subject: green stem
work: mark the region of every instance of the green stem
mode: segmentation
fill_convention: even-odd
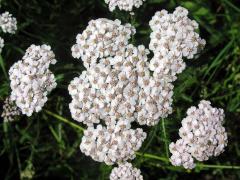
[[[74,128],[75,128],[83,132],[85,129],[82,127],[74,123],[73,123],[67,119],[50,111],[46,110],[44,110],[46,113],[47,114],[67,124],[68,124]],[[196,167],[203,168],[223,169],[240,169],[240,166],[228,165],[219,165],[201,164],[197,164]],[[145,157],[147,159],[153,159],[161,161],[167,163],[169,163],[169,158],[165,157],[163,157],[147,153],[139,152],[135,152],[136,155],[141,157]]]
[[[239,13],[240,13],[240,9],[235,5],[229,1],[227,0],[223,0],[223,2],[225,2],[228,6],[232,8]]]
[[[228,165],[217,165],[203,164],[197,164],[196,167],[205,168],[209,168],[224,169],[240,169],[240,166]]]
[[[240,166],[230,165],[218,165],[202,164],[198,164],[197,162],[196,167],[201,168],[206,168],[221,169],[240,169]],[[146,154],[148,153],[143,154],[140,152],[139,152],[134,153],[138,156],[142,156],[148,159],[152,159],[159,160],[165,162],[169,162],[169,159],[164,157],[161,157],[156,155],[150,154]]]
[[[138,156],[142,156],[146,158],[151,159],[159,160],[165,162],[169,162],[168,158],[162,157],[156,155],[145,153],[140,152],[136,152],[134,153]]]
[[[162,126],[164,139],[165,147],[166,155],[169,159],[169,153],[168,149],[169,145],[168,146],[166,131],[165,125],[165,121],[162,117],[161,123],[162,121]]]
[[[6,79],[7,81],[8,79],[8,75],[5,68],[5,64],[2,56],[0,54],[0,65],[4,75]]]
[[[72,122],[65,118],[50,111],[46,110],[44,110],[46,113],[47,114],[65,123],[73,127],[74,128],[75,128],[83,132],[85,129],[82,127]]]
[[[208,75],[209,72],[215,67],[216,67],[215,69],[218,67],[220,61],[221,62],[223,60],[224,54],[226,54],[231,47],[234,41],[234,39],[232,39],[220,52],[217,56],[212,62],[209,67],[206,71],[203,77],[204,80]],[[209,82],[210,77],[208,80]],[[215,70],[213,71],[215,72]]]

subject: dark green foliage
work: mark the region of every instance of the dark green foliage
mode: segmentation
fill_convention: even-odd
[[[148,22],[157,10],[165,9],[172,11],[176,6],[181,5],[189,9],[191,17],[200,24],[200,34],[207,42],[207,46],[197,59],[187,61],[188,66],[175,83],[174,106],[174,113],[156,126],[151,128],[143,127],[148,133],[148,137],[134,162],[137,167],[142,169],[143,178],[152,180],[159,179],[240,179],[240,169],[232,169],[232,165],[240,167],[240,140],[239,136],[240,124],[240,7],[239,1],[229,0],[193,0],[189,1],[179,0],[146,0],[143,6],[135,11],[134,19],[128,13],[117,10],[111,14],[103,0],[3,0],[1,11],[7,10],[17,18],[19,30],[16,35],[3,34],[2,36],[5,40],[5,45],[0,62],[0,105],[10,92],[7,72],[11,65],[21,58],[26,48],[32,44],[41,44],[46,43],[51,45],[57,57],[58,63],[51,68],[57,78],[58,84],[57,88],[49,95],[49,99],[43,111],[29,118],[23,116],[19,121],[9,124],[0,123],[0,179],[19,179],[28,173],[35,172],[34,179],[79,179],[84,180],[107,179],[112,167],[95,162],[81,153],[79,147],[81,141],[82,131],[71,118],[68,106],[71,99],[68,93],[67,86],[73,78],[80,74],[84,68],[81,62],[72,58],[70,49],[75,41],[75,36],[85,28],[89,20],[104,17],[111,19],[117,18],[123,21],[133,24],[137,28],[137,33],[131,41],[135,44],[141,44],[148,45],[150,30]],[[226,151],[218,157],[198,165],[196,169],[190,171],[171,166],[166,158],[170,155],[167,148],[170,141],[175,141],[178,136],[178,130],[181,125],[181,120],[185,115],[186,109],[193,105],[197,105],[201,99],[211,100],[214,106],[223,108],[226,113],[225,124],[229,138],[229,143]]]

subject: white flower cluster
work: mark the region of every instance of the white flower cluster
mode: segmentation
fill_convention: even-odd
[[[12,17],[12,13],[11,15],[9,12],[5,12],[1,14],[0,17],[0,27],[1,27],[3,32],[6,33],[8,33],[15,34],[15,33],[17,29],[17,22],[16,18]]]
[[[76,44],[72,48],[72,56],[75,58],[80,58],[84,62],[84,66],[88,68],[93,64],[96,64],[98,59],[111,56],[115,56],[117,52],[124,50],[126,45],[128,44],[128,40],[130,39],[131,35],[135,33],[135,29],[129,24],[121,25],[121,21],[117,20],[114,21],[103,18],[98,19],[90,21],[87,27],[82,34],[78,34],[76,38]]]
[[[72,116],[76,120],[82,122],[89,126],[87,130],[85,130],[80,147],[81,151],[95,160],[100,162],[104,162],[109,165],[126,161],[135,158],[134,152],[140,148],[147,134],[140,129],[133,130],[130,123],[135,119],[133,117],[136,110],[139,96],[139,89],[137,76],[140,71],[137,66],[144,68],[148,52],[142,45],[137,48],[132,45],[128,45],[124,51],[120,51],[113,57],[104,58],[100,59],[98,64],[94,64],[80,75],[80,77],[74,79],[69,86],[69,92],[73,99],[70,105],[69,104]],[[102,120],[106,126],[98,125],[96,129],[92,126],[95,123],[99,124]]]
[[[125,52],[120,52],[115,56],[101,59],[98,64],[91,66],[88,70],[83,72],[80,76],[72,81],[69,86],[69,92],[73,99],[70,104],[70,108],[73,119],[88,125],[91,126],[95,123],[99,123],[101,118],[107,125],[111,124],[111,120],[122,118],[131,121],[136,121],[142,125],[155,125],[159,121],[159,117],[166,117],[172,110],[171,106],[173,91],[172,92],[173,86],[170,84],[158,79],[151,77],[148,67],[147,56],[149,52],[144,46],[135,47],[131,44],[126,47]]]
[[[4,122],[11,122],[15,120],[16,116],[19,116],[21,113],[20,109],[16,106],[16,104],[12,101],[11,100],[9,97],[7,97],[4,102],[3,109],[3,113],[2,111],[1,117],[2,117]]]
[[[4,46],[4,39],[0,37],[0,55]]]
[[[149,23],[152,30],[153,31],[150,36],[151,40],[148,48],[154,52],[154,56],[150,62],[150,70],[154,72],[153,77],[163,78],[170,82],[176,80],[176,75],[180,73],[185,69],[186,65],[182,58],[192,59],[205,45],[205,40],[201,39],[196,31],[198,29],[198,25],[196,21],[192,20],[187,17],[188,13],[188,10],[182,7],[177,7],[174,12],[170,14],[165,10],[160,11],[156,12]]]
[[[141,147],[142,143],[146,137],[146,133],[144,133],[142,129],[139,128],[135,130],[129,128],[131,127],[129,120],[121,120],[113,124],[106,127],[99,125],[96,128],[92,127],[88,127],[88,129],[84,131],[84,135],[80,147],[81,151],[87,155],[92,157],[96,161],[100,162],[104,162],[108,165],[111,165],[115,163],[119,163],[127,161],[129,159],[135,159],[135,152]]]
[[[42,108],[47,100],[47,94],[53,90],[56,86],[55,78],[53,73],[49,69],[50,64],[55,64],[56,62],[55,56],[50,46],[44,45],[40,46],[32,45],[27,49],[23,58],[12,66],[9,71],[9,74],[11,82],[10,85],[12,90],[11,95],[11,100],[15,101],[17,106],[21,109],[22,113],[28,115],[26,116],[31,116],[34,111],[39,112]]]
[[[135,8],[139,8],[143,3],[146,0],[105,0],[105,4],[106,2],[109,6],[110,11],[114,11],[116,8],[117,7],[121,10],[127,11],[131,11],[129,12],[133,11],[134,6]]]
[[[224,127],[222,126],[224,118],[224,113],[222,109],[213,108],[209,101],[202,100],[199,104],[198,108],[194,106],[188,109],[187,113],[187,117],[182,120],[182,126],[179,130],[179,135],[181,138],[174,143],[172,142],[169,147],[172,154],[170,160],[173,165],[178,166],[182,166],[187,169],[191,169],[195,167],[194,158],[199,161],[204,161],[208,160],[212,156],[217,156],[223,152],[227,144],[227,134]]]
[[[133,167],[131,163],[123,163],[125,164],[121,164],[117,167],[113,168],[111,173],[110,176],[110,180],[143,180],[143,176],[141,175],[141,171],[138,169]]]

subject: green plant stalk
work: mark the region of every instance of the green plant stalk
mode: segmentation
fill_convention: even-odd
[[[168,163],[169,162],[168,158],[164,157],[162,157],[155,155],[147,153],[137,152],[134,153],[138,156],[141,156],[146,158],[149,159],[153,159],[162,161]]]
[[[209,67],[206,71],[202,79],[205,79],[208,75],[208,74],[214,67],[218,67],[219,63],[219,61],[221,62],[224,56],[228,51],[231,47],[234,41],[234,39],[232,39],[220,52],[217,56],[212,62]]]
[[[161,119],[162,125],[164,140],[165,147],[166,155],[169,159],[169,153],[168,148],[169,144],[168,146],[166,131],[165,122],[164,118]]]
[[[63,117],[48,110],[44,110],[45,113],[55,118],[60,121],[65,123],[76,129],[80,130],[82,133],[85,129],[84,128],[74,123],[73,123],[67,119]],[[221,169],[234,169],[239,170],[240,168],[240,166],[230,165],[216,165],[206,164],[198,163],[197,162],[196,167],[200,168],[204,168]],[[152,159],[161,161],[166,163],[170,163],[169,158],[165,157],[158,156],[153,154],[140,152],[135,152],[136,155],[142,157],[146,158],[147,159]]]
[[[240,13],[240,9],[228,0],[223,0],[224,4],[225,2],[226,4],[237,12]]]
[[[150,139],[149,140],[143,149],[141,153],[142,155],[145,154],[145,153],[152,142],[155,136],[158,129],[158,125],[157,127],[156,125],[151,133],[150,131]],[[137,166],[139,162],[140,163],[144,157],[139,155],[140,156],[138,160],[139,160],[137,164]],[[152,136],[151,134],[152,133]]]
[[[196,167],[201,168],[206,168],[221,169],[240,169],[240,166],[230,165],[218,165],[204,164],[198,163],[197,162]],[[148,159],[152,159],[159,160],[165,162],[169,162],[169,159],[164,157],[162,157],[155,155],[146,153],[144,154],[143,154],[139,152],[134,153],[138,156],[142,156]]]
[[[213,72],[210,76],[207,81],[207,83],[208,85],[216,73],[219,68],[221,64],[224,59],[224,56],[222,57],[218,60],[219,65],[215,67],[214,71]],[[223,50],[225,50],[225,53],[224,54],[228,52],[232,46],[234,41],[234,39],[232,39],[226,47],[227,48]]]
[[[4,75],[7,80],[8,80],[8,75],[6,71],[4,61],[2,56],[0,54],[0,65],[2,69]]]
[[[61,116],[50,111],[46,110],[43,111],[47,113],[45,114],[47,114],[67,124],[68,124],[74,128],[75,128],[83,132],[85,129],[82,127],[76,124]]]

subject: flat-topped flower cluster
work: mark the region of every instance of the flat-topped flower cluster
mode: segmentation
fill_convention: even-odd
[[[75,78],[69,85],[69,91],[73,99],[70,108],[73,118],[78,121],[88,125],[100,122],[100,119],[104,121],[106,125],[111,124],[111,121],[119,118],[128,119],[128,121],[136,121],[142,125],[154,125],[159,121],[159,117],[166,117],[171,111],[171,106],[170,108],[173,87],[172,85],[160,79],[153,78],[150,74],[148,67],[147,56],[149,52],[144,46],[135,47],[130,44],[125,47],[125,52],[119,52],[113,57],[104,58],[100,59],[98,64],[92,66],[81,74],[80,77]]]
[[[22,59],[17,62],[13,64],[9,71],[9,74],[11,82],[10,84],[12,92],[11,93],[11,100],[15,101],[16,105],[21,109],[22,114],[26,114],[27,116],[31,116],[33,112],[39,112],[42,108],[47,100],[47,94],[53,90],[56,86],[55,78],[53,73],[49,70],[49,66],[56,63],[55,56],[50,46],[44,45],[40,46],[32,45],[26,50],[26,52]]]
[[[112,164],[125,162],[129,159],[135,159],[135,153],[141,146],[143,141],[146,137],[146,135],[141,128],[131,129],[130,121],[126,120],[120,120],[115,123],[106,127],[98,124],[96,128],[92,127],[88,127],[84,132],[84,135],[82,139],[82,142],[80,146],[81,151],[87,155],[92,157],[96,161],[100,162],[104,162],[108,165],[112,165]]]
[[[199,161],[204,161],[208,160],[212,156],[217,156],[222,153],[227,145],[227,134],[224,127],[222,126],[224,118],[224,114],[223,109],[219,109],[212,107],[209,101],[202,100],[199,104],[198,108],[194,106],[188,109],[187,113],[187,117],[182,120],[182,126],[179,130],[179,135],[181,138],[174,143],[172,142],[169,147],[172,154],[170,160],[173,165],[178,166],[182,166],[187,169],[191,169],[195,167],[194,158]]]
[[[185,69],[186,65],[182,58],[192,59],[196,54],[202,50],[206,43],[204,39],[201,39],[199,35],[196,31],[198,29],[198,25],[196,21],[192,20],[187,17],[188,13],[187,9],[181,7],[177,7],[174,12],[170,14],[165,10],[160,11],[156,12],[149,23],[152,30],[153,31],[150,36],[150,40],[149,49],[154,52],[154,56],[151,60],[149,66],[151,71],[153,71],[153,76],[157,78],[164,79],[169,82],[175,81],[177,79],[176,75],[180,73]]]
[[[77,77],[69,84],[69,92],[73,99],[69,106],[73,118],[78,121],[82,122],[88,126],[84,133],[80,147],[81,151],[95,160],[100,162],[104,162],[109,165],[111,164],[124,162],[135,157],[134,152],[138,150],[146,137],[146,133],[141,128],[135,129],[131,129],[131,122],[135,120],[134,116],[137,116],[136,108],[140,108],[138,101],[140,89],[138,82],[138,74],[143,73],[147,59],[148,50],[143,46],[135,47],[128,42],[132,33],[135,33],[135,29],[130,24],[122,25],[119,20],[112,21],[107,19],[98,19],[89,23],[89,25],[83,33],[77,36],[77,44],[72,47],[73,57],[81,57],[86,68],[79,77]],[[82,38],[86,32],[89,37]],[[86,50],[82,48],[87,47]],[[90,54],[94,54],[92,57]]]
[[[152,126],[157,124],[160,118],[164,118],[172,113],[172,106],[173,86],[172,82],[176,80],[176,75],[182,72],[186,66],[183,60],[184,56],[190,59],[202,49],[206,42],[195,32],[198,26],[196,22],[191,20],[187,17],[187,10],[181,7],[177,7],[173,14],[168,14],[165,10],[156,13],[150,22],[150,26],[153,31],[150,37],[151,41],[148,48],[153,51],[154,57],[149,60],[148,56],[150,51],[142,45],[136,47],[128,42],[135,32],[135,28],[129,24],[124,25],[118,20],[99,19],[90,21],[89,24],[82,34],[78,34],[76,38],[76,43],[72,48],[72,55],[76,58],[81,58],[86,69],[80,76],[73,79],[69,86],[69,92],[72,97],[72,101],[69,106],[73,119],[83,123],[88,126],[84,133],[80,147],[81,151],[95,160],[109,164],[117,163],[121,166],[130,159],[135,157],[134,152],[139,150],[147,134],[140,128],[132,130],[131,123],[135,121],[141,125],[145,125]]]

